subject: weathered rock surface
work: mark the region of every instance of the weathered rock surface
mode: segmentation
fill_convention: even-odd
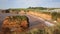
[[[28,17],[24,16],[9,16],[5,18],[3,22],[2,29],[2,30],[4,33],[9,32],[9,33],[14,32],[21,32],[28,28],[29,26],[29,21]]]

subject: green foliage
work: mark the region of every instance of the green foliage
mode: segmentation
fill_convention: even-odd
[[[9,22],[16,22],[17,24],[21,24],[22,21],[27,21],[28,23],[27,19],[28,20],[27,18],[29,17],[23,16],[8,16],[9,18],[8,17]]]
[[[57,12],[52,12],[51,16],[52,14],[52,20],[57,20]]]
[[[27,20],[27,17],[25,16],[21,16],[21,20]]]
[[[33,29],[29,31],[28,34],[47,34],[47,30],[46,32],[44,29]],[[48,32],[48,33],[49,33],[50,32]]]
[[[10,21],[17,20],[27,20],[27,17],[25,16],[8,16]]]
[[[60,12],[58,12],[57,15],[58,18],[60,18]]]
[[[46,10],[48,8],[38,7],[30,7],[27,9],[35,9]]]

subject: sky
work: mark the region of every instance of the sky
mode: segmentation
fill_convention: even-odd
[[[34,7],[42,7],[55,8],[60,8],[60,0],[0,0],[0,9],[4,9],[13,8],[21,8]]]

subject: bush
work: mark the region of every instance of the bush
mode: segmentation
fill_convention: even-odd
[[[52,14],[52,20],[57,20],[57,12],[52,12],[51,16]]]

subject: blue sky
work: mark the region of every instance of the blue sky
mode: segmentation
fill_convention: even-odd
[[[54,8],[52,7],[56,8],[60,8],[60,0],[0,0],[0,9],[4,9],[13,8],[26,8],[31,6],[32,7],[49,7],[52,8],[50,7]]]

